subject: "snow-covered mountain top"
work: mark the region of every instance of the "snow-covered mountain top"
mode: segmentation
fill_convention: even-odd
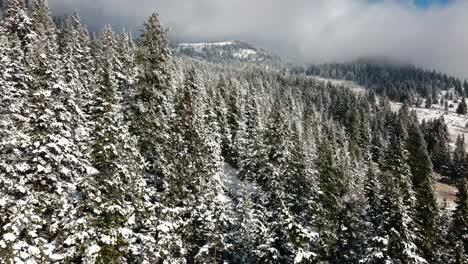
[[[185,43],[176,43],[171,45],[174,54],[180,56],[185,56],[206,61],[219,63],[242,62],[268,63],[281,61],[279,57],[271,52],[258,48],[251,44],[243,41],[233,40],[228,41],[218,42]]]
[[[176,45],[183,47],[197,47],[222,46],[235,45],[236,43],[236,41],[226,41],[224,42],[215,42],[209,43],[211,42],[205,43],[179,43]]]

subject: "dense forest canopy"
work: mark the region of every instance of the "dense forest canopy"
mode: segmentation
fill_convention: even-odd
[[[406,101],[411,102],[415,101],[418,96],[429,99],[435,100],[440,91],[446,91],[453,88],[459,96],[465,96],[468,92],[468,82],[439,72],[424,70],[408,64],[399,64],[395,62],[380,62],[376,60],[362,59],[352,63],[312,65],[308,67],[295,67],[292,71],[297,73],[301,72],[310,75],[315,75],[327,78],[341,79],[354,81],[374,91],[379,94],[384,95],[392,100],[402,102]]]
[[[454,154],[449,151],[446,126],[442,118],[420,124],[414,112],[405,106],[397,113],[391,111],[388,99],[371,94],[359,94],[348,89],[318,82],[308,76],[256,64],[214,64],[171,56],[165,31],[155,13],[147,19],[136,42],[128,33],[115,33],[109,25],[96,34],[90,34],[77,15],[52,20],[45,0],[7,0],[0,25],[0,262],[7,263],[466,263],[468,250],[468,162],[462,137]],[[433,168],[451,177],[458,187],[457,207],[452,211],[437,205],[433,184]],[[370,68],[356,68],[355,78],[374,78]],[[400,76],[419,74],[415,69]],[[434,72],[434,80],[444,77]]]

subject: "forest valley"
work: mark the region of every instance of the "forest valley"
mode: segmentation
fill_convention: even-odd
[[[109,25],[96,34],[90,34],[77,15],[52,18],[45,0],[9,0],[4,4],[0,26],[0,263],[439,263],[468,263],[468,162],[463,137],[459,137],[454,152],[450,151],[447,127],[443,118],[421,121],[411,107],[419,96],[433,99],[442,90],[453,88],[453,96],[463,97],[468,89],[458,80],[443,74],[412,68],[360,63],[306,67],[270,66],[260,63],[210,63],[171,54],[165,29],[156,14],[148,18],[136,40],[128,33],[115,33]],[[434,186],[433,170],[442,175],[458,189],[454,210],[438,206]],[[365,94],[315,80],[308,75],[327,75],[326,68],[338,78],[353,80],[370,88]],[[389,99],[405,102],[398,111],[392,111]],[[230,192],[224,182],[229,175],[238,191]]]

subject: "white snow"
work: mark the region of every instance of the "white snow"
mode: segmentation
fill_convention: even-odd
[[[125,239],[131,238],[129,237],[133,234],[132,230],[131,230],[127,228],[122,228],[121,227],[120,232]]]
[[[315,254],[311,252],[304,252],[301,248],[294,259],[294,263],[300,263],[304,260],[310,260]]]
[[[441,109],[439,105],[433,105],[430,109],[424,108],[420,108],[412,107],[409,109],[415,110],[418,116],[419,121],[422,122],[422,120],[432,120],[438,118],[443,117],[447,126],[451,143],[450,142],[450,146],[454,149],[457,136],[461,134],[468,138],[468,129],[465,127],[468,122],[468,115],[461,115],[456,113],[456,104],[454,104],[454,107],[449,109],[448,111]],[[397,111],[401,108],[402,104],[400,103],[391,102],[391,106],[393,111]],[[468,151],[468,144],[466,144],[467,149]]]
[[[193,48],[195,51],[200,52],[205,48],[214,47],[218,47],[234,45],[236,43],[233,41],[224,41],[226,42],[222,42],[204,43],[179,43],[178,46],[182,48]]]
[[[162,232],[165,233],[169,233],[170,229],[171,231],[172,225],[173,224],[166,222],[164,222],[162,223],[157,226],[157,230]]]
[[[105,244],[110,245],[112,245],[114,240],[109,236],[107,235],[103,235],[105,236],[102,236],[100,240]]]
[[[3,239],[6,241],[13,241],[17,238],[16,237],[13,233],[7,233],[3,235]]]
[[[97,245],[96,244],[92,245],[88,250],[88,252],[91,256],[92,255],[99,252],[102,249]]]
[[[24,194],[25,192],[26,194],[26,188],[25,190],[24,186],[20,186],[22,185],[16,187],[16,188],[19,192]]]
[[[69,246],[74,244],[74,239],[72,237],[68,237],[64,242],[65,245]]]
[[[241,59],[245,59],[249,58],[249,57],[257,54],[258,53],[254,50],[250,49],[242,49],[239,51],[234,53],[233,56],[236,58]]]
[[[2,207],[6,206],[7,202],[8,201],[4,198],[1,198],[0,201],[0,207]]]
[[[223,187],[227,190],[230,195],[234,197],[241,197],[242,195],[242,191],[244,190],[251,194],[257,193],[258,191],[258,186],[257,186],[253,183],[245,182],[241,181],[239,177],[238,178],[239,171],[231,166],[227,163],[225,163],[224,166],[224,171],[223,176],[221,180],[222,180]]]
[[[317,81],[325,83],[329,83],[334,86],[342,86],[350,89],[358,93],[366,93],[367,89],[364,87],[352,81],[341,80],[335,79],[330,79],[324,78],[317,76],[311,76],[311,78]]]
[[[40,249],[34,246],[29,246],[28,251],[30,254],[36,256],[40,255]]]
[[[16,169],[20,172],[24,173],[25,172],[30,168],[28,164],[24,162],[22,163],[20,163],[16,165]]]
[[[89,166],[86,168],[87,174],[87,175],[91,176],[95,176],[95,175],[99,174],[99,172],[96,168]]]

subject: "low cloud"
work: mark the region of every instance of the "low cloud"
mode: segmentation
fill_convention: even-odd
[[[389,57],[401,61],[407,61],[426,68],[440,70],[462,77],[468,77],[468,15],[468,2],[460,0],[444,6],[436,5],[426,9],[417,8],[410,0],[287,0],[133,0],[49,0],[50,7],[55,15],[77,11],[93,31],[108,23],[118,30],[124,28],[128,30],[137,31],[144,20],[153,12],[158,12],[164,24],[170,28],[170,38],[176,41],[215,41],[231,39],[245,40],[301,62],[341,62],[369,56]]]

